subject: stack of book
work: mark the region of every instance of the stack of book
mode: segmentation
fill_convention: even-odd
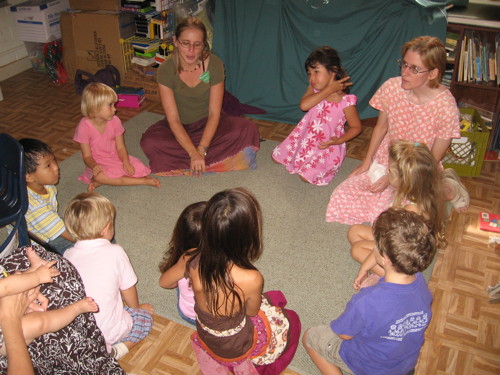
[[[153,6],[152,8],[151,3],[149,0],[125,0],[123,1],[122,2],[122,11],[132,12],[137,13],[147,13],[153,10]]]
[[[131,60],[131,62],[142,66],[147,66],[158,63],[155,58],[160,46],[162,40],[156,39],[141,38],[141,39],[132,42],[132,47],[134,51],[134,55]]]

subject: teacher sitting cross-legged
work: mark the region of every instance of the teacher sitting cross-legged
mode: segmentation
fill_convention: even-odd
[[[250,120],[240,117],[228,115],[221,110],[224,93],[224,67],[222,61],[209,50],[206,29],[202,22],[194,18],[187,18],[178,23],[174,38],[175,50],[158,69],[157,78],[161,100],[166,118],[150,126],[143,135],[140,144],[150,163],[153,174],[166,176],[187,175],[201,176],[207,172],[221,172],[256,168],[255,156],[259,146],[259,134],[256,124]]]

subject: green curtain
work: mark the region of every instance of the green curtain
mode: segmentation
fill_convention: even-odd
[[[448,1],[410,0],[217,0],[215,7],[214,34],[214,52],[224,61],[226,70],[226,88],[242,102],[265,109],[269,113],[257,117],[282,122],[297,123],[305,113],[299,110],[299,102],[308,84],[304,63],[311,51],[322,45],[330,45],[338,51],[343,65],[354,84],[350,91],[358,97],[358,111],[362,118],[377,116],[377,112],[368,105],[369,100],[376,90],[386,79],[401,74],[396,62],[399,57],[403,43],[419,35],[434,35],[444,40],[447,22],[443,7]]]

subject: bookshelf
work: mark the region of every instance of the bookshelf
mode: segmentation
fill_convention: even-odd
[[[476,22],[477,25],[454,23],[449,23],[447,28],[448,34],[457,37],[456,47],[448,59],[448,65],[453,71],[451,76],[450,89],[458,103],[466,103],[490,113],[491,120],[491,130],[487,148],[500,148],[498,137],[500,130],[499,120],[500,104],[500,73],[499,69],[500,49],[500,27],[482,27],[480,22]],[[447,43],[448,48],[451,43]]]

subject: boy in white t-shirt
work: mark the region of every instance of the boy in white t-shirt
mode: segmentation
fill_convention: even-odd
[[[118,360],[134,346],[148,335],[152,327],[152,319],[153,307],[149,304],[139,304],[138,294],[136,288],[137,278],[127,255],[121,246],[111,243],[114,233],[114,223],[116,210],[112,203],[106,198],[96,192],[78,194],[69,204],[64,214],[66,226],[69,232],[77,241],[74,246],[66,251],[63,255],[76,267],[82,278],[87,293],[93,296],[101,309],[95,315],[98,326],[103,333],[109,352]]]

